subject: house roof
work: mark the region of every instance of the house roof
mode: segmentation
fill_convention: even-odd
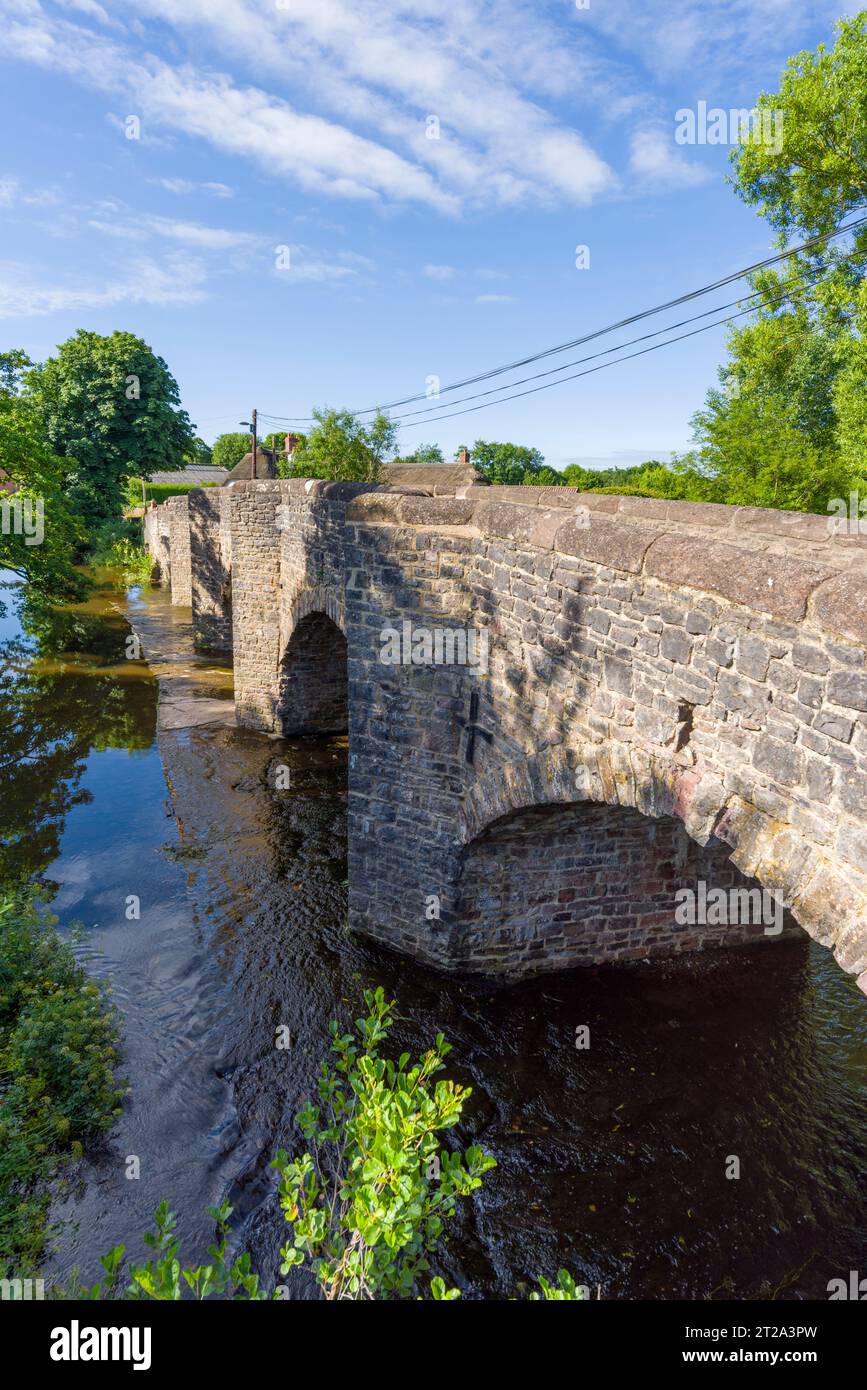
[[[258,479],[273,479],[277,476],[275,452],[260,447],[257,451],[257,462],[256,475]],[[226,483],[252,480],[252,449],[244,457],[228,474],[225,479]]]
[[[488,480],[469,463],[454,462],[439,464],[415,463],[384,464],[381,471],[382,482],[396,486],[416,486],[424,488],[440,487],[452,490],[469,486],[487,485]]]

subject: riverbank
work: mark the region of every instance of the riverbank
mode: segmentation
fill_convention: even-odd
[[[49,1184],[61,1175],[64,1167],[111,1129],[119,1114],[125,1086],[115,1075],[120,1063],[117,1022],[105,988],[90,981],[67,944],[60,939],[40,894],[27,885],[0,884],[0,1181],[0,1278],[19,1279],[32,1277],[43,1256],[50,1199]]]

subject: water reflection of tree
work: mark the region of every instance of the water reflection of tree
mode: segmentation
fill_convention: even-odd
[[[143,665],[126,661],[125,645],[129,630],[121,617],[31,603],[20,610],[24,634],[0,645],[0,879],[25,878],[43,872],[57,855],[67,813],[91,797],[80,785],[90,750],[148,748],[155,736],[156,686]]]

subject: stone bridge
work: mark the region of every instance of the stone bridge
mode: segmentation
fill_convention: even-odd
[[[408,488],[292,480],[194,491],[146,513],[146,540],[178,604],[191,606],[197,639],[204,647],[233,650],[237,721],[274,735],[349,732],[348,834],[350,922],[355,929],[442,967],[512,976],[604,961],[634,959],[808,932],[867,988],[867,535],[832,534],[828,517],[579,493],[567,488],[468,487],[445,496]],[[723,899],[729,904],[784,903],[783,929],[744,911],[702,910],[703,893]],[[692,889],[698,909],[680,909]]]

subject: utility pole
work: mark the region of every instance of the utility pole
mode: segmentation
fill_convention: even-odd
[[[251,474],[251,478],[257,479],[257,453],[258,449],[257,428],[257,418],[258,412],[254,407],[250,422],[238,422],[243,426],[251,431],[252,439]]]

